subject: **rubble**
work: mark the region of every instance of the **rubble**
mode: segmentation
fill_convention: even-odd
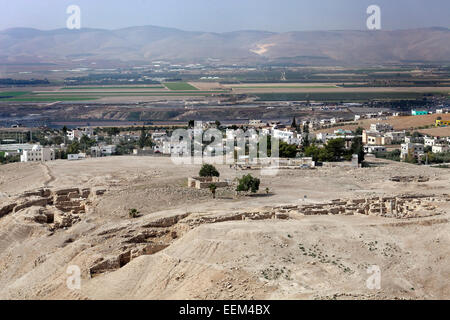
[[[42,224],[50,224],[49,229],[52,230],[69,227],[80,220],[79,214],[86,213],[86,208],[91,202],[91,197],[95,194],[96,196],[103,195],[107,190],[101,189],[94,191],[88,188],[78,189],[80,188],[67,188],[65,189],[52,190],[48,189],[40,189],[32,191],[28,191],[19,196],[12,202],[0,205],[0,218],[9,214],[17,214],[22,211],[28,209],[24,213],[24,220],[28,222],[34,222]]]

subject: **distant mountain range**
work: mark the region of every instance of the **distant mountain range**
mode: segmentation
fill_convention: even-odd
[[[261,31],[240,31],[224,33],[195,32],[152,26],[143,26],[114,30],[90,29],[73,30],[61,29],[47,31],[25,28],[16,28],[0,31],[0,63],[27,61],[41,62],[56,59],[71,60],[79,58],[110,60],[120,60],[124,62],[134,62],[162,60],[174,62],[197,63],[213,62],[245,64],[254,63],[336,64],[366,64],[395,63],[416,61],[425,62],[450,62],[450,29],[442,28],[429,28],[409,30],[385,31],[314,31],[278,33]]]

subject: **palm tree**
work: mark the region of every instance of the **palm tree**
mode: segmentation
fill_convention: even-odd
[[[217,186],[216,184],[211,184],[210,183],[209,188],[212,194],[214,200],[216,198],[216,194]]]

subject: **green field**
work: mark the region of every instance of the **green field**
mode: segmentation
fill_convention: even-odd
[[[188,83],[184,82],[169,82],[167,83],[162,83],[170,90],[176,91],[187,90],[198,90],[198,89]]]
[[[0,92],[0,98],[11,97],[16,97],[28,94],[31,92],[23,91],[12,91],[10,92]]]
[[[321,86],[295,86],[281,85],[279,86],[241,86],[231,87],[234,89],[322,89],[337,88],[337,86],[325,86],[327,85]]]
[[[18,98],[13,98],[5,99],[5,101],[18,102],[48,102],[67,101],[80,101],[95,100],[99,98],[95,97],[85,97],[81,96],[61,97],[43,97],[30,95],[30,96]]]
[[[101,87],[103,86],[91,87],[66,87],[60,89],[62,90],[93,90],[112,89],[164,89],[165,87],[161,85],[150,85],[148,86],[113,86],[109,87],[107,86]]]
[[[156,95],[160,95],[165,96],[163,95],[185,94],[183,93],[190,94],[207,94],[224,93],[225,91],[176,91],[175,92],[169,91],[112,91],[108,92],[104,91],[87,91],[85,92],[35,92],[34,94],[41,96],[45,95],[46,96],[59,95],[61,96],[78,94],[80,95],[84,95],[105,96],[103,97],[112,96],[135,96]]]

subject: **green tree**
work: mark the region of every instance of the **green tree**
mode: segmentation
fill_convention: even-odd
[[[67,148],[67,154],[78,154],[80,150],[80,146],[79,142],[75,141],[74,140]]]
[[[354,132],[355,135],[362,135],[364,128],[360,127],[358,127]]]
[[[141,134],[139,140],[139,146],[141,149],[144,148],[147,136],[147,135],[144,125],[141,129]]]
[[[68,128],[64,125],[62,129],[63,134],[64,138],[64,144],[66,144],[66,135],[67,137]]]
[[[302,147],[304,151],[305,149],[305,148],[311,145],[311,143],[309,139],[309,133],[304,133],[303,136]]]
[[[212,165],[210,164],[204,164],[201,168],[199,172],[199,176],[202,177],[219,177],[220,175],[219,171]]]
[[[216,194],[217,186],[216,184],[210,184],[209,187],[209,189],[211,192],[214,200],[216,198]]]
[[[351,154],[357,154],[359,159],[358,162],[361,163],[364,161],[365,155],[363,143],[361,137],[354,137],[352,141],[351,152]]]
[[[236,191],[240,192],[242,191],[246,192],[250,190],[252,193],[256,193],[259,189],[260,183],[260,179],[256,178],[249,174],[248,175],[244,175],[238,182],[238,187],[237,185]]]
[[[330,139],[327,143],[325,147],[326,151],[331,155],[332,161],[339,161],[345,151],[345,140],[341,138],[336,138],[338,139]]]
[[[297,153],[297,146],[295,145],[289,144],[283,141],[280,141],[279,146],[279,156],[282,158],[295,158]]]
[[[295,117],[294,116],[291,124],[291,128],[295,128],[297,131],[297,125]]]
[[[309,129],[309,122],[307,122],[303,127],[303,131],[305,134],[309,134],[310,130]]]
[[[84,152],[86,152],[86,149],[92,147],[95,143],[96,141],[94,139],[90,139],[87,135],[83,135],[80,139],[79,145],[82,147]]]
[[[404,161],[408,163],[416,164],[418,162],[416,156],[415,158],[414,154],[412,150],[409,150],[408,154],[405,159]]]

